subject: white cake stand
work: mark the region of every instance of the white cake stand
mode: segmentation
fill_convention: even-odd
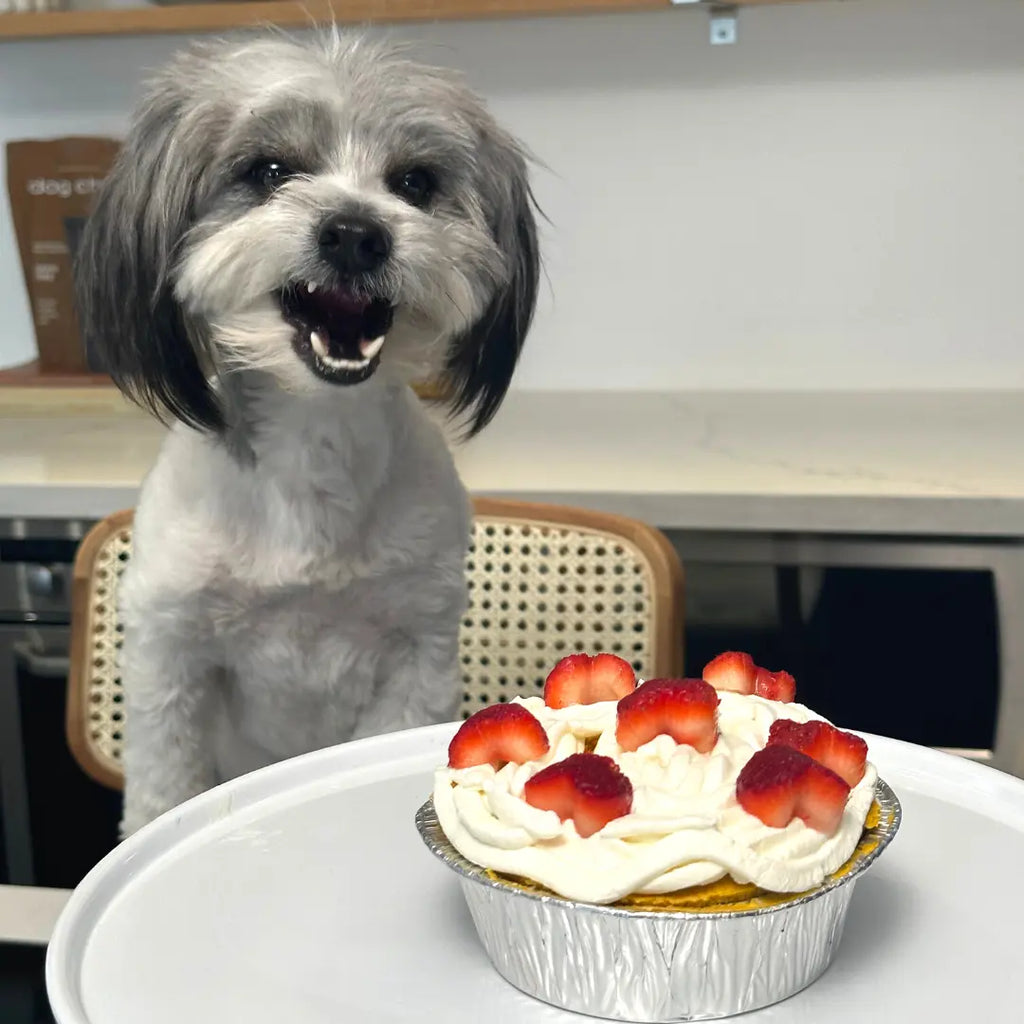
[[[155,822],[109,855],[75,891],[57,926],[46,961],[49,994],[58,1024],[225,1024],[400,1024],[507,1024],[585,1020],[519,994],[492,970],[476,937],[455,880],[423,846],[413,824],[414,813],[431,789],[431,768],[442,760],[455,725],[443,725],[352,743],[271,767],[211,791]],[[818,982],[785,1002],[741,1018],[780,1024],[862,1024],[866,1021],[999,1022],[1019,1019],[1019,933],[1024,916],[1024,782],[971,763],[897,741],[868,736],[871,758],[903,802],[904,824],[891,848],[857,885],[837,960]]]

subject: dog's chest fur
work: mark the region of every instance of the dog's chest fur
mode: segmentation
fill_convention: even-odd
[[[349,739],[361,714],[381,697],[386,684],[413,639],[438,633],[456,635],[465,600],[464,565],[469,516],[468,503],[444,440],[409,391],[372,383],[345,398],[345,408],[276,401],[272,393],[246,396],[252,426],[229,446],[181,428],[172,434],[145,488],[136,527],[136,553],[125,588],[125,620],[130,623],[136,606],[154,615],[154,596],[164,592],[169,613],[165,628],[179,632],[179,642],[201,647],[218,677],[220,735],[239,737],[258,751],[224,773]],[[432,717],[444,718],[453,700],[455,679],[423,680],[422,700],[438,705]]]

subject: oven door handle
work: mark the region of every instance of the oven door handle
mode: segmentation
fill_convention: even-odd
[[[42,654],[32,649],[31,643],[21,641],[12,645],[17,661],[27,671],[38,678],[67,678],[70,666],[69,656],[49,654]]]

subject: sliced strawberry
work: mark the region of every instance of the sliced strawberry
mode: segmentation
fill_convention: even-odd
[[[701,753],[710,753],[717,741],[717,708],[720,701],[715,690],[707,681],[695,679],[654,679],[646,682],[633,692],[619,701],[617,711],[616,739],[621,751],[634,751],[660,734],[667,734],[680,744],[688,744]]]
[[[805,754],[784,746],[770,746],[755,753],[741,771],[737,780],[736,791],[738,801],[745,810],[771,827],[784,828],[795,818],[800,818],[809,826],[829,836],[835,833],[842,818],[850,788],[842,778]]]
[[[803,723],[782,719],[774,722],[769,731],[767,746],[781,745],[805,754],[843,778],[852,788],[864,777],[867,754],[867,743],[855,734],[839,730],[825,721],[813,720]]]
[[[797,814],[808,826],[829,836],[834,835],[841,822],[850,790],[849,785],[834,772],[812,760],[812,769],[808,771],[804,779],[803,790],[797,805]]]
[[[773,722],[769,730],[766,746],[784,746],[802,753],[824,764],[831,747],[830,731],[834,728],[824,721],[813,720],[803,723],[785,719],[780,719]]]
[[[463,723],[449,745],[449,767],[459,769],[489,763],[496,769],[509,762],[522,763],[542,757],[549,750],[549,741],[541,723],[520,704],[496,704],[478,711]]]
[[[858,784],[864,777],[867,758],[867,743],[859,737],[851,733],[840,730],[836,730],[833,736],[832,747],[829,762],[825,765],[842,778],[852,787]]]
[[[794,676],[784,671],[772,672],[766,669],[758,667],[755,675],[753,692],[757,695],[766,699],[784,702],[791,702],[795,700],[796,692],[796,686]]]
[[[613,819],[626,815],[631,811],[633,790],[630,782],[611,758],[590,753],[578,753],[552,764],[529,779],[524,786],[524,800],[536,808],[555,811],[562,821],[572,818],[579,836],[585,838],[596,832]]]
[[[728,651],[717,656],[704,667],[702,677],[716,689],[735,692],[748,695],[754,692],[756,667],[750,655],[742,652]]]
[[[547,676],[544,689],[544,700],[548,706],[557,709],[579,704],[590,704],[604,701],[617,700],[633,691],[636,686],[636,677],[630,663],[612,654],[602,653],[592,657],[586,654],[574,654],[561,659]]]

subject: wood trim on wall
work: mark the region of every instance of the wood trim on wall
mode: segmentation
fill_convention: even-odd
[[[7,13],[0,14],[0,40],[74,36],[201,33],[266,26],[313,27],[318,23],[356,24],[450,20],[472,20],[664,10],[674,7],[670,0],[273,0],[269,2],[175,4],[129,8]],[[804,2],[810,0],[734,0],[741,6]]]

